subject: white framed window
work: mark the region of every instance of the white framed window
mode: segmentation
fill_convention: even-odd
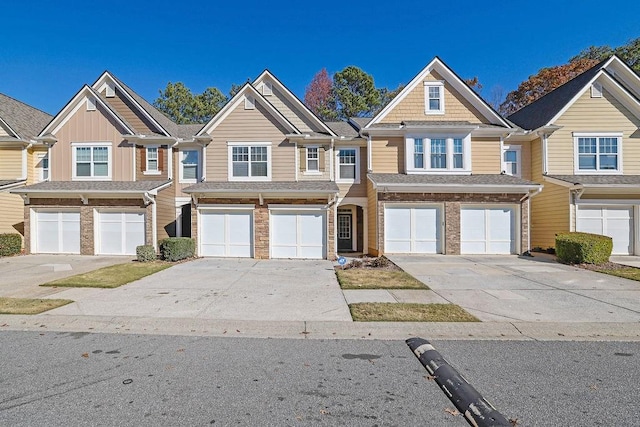
[[[609,173],[614,174],[622,172],[622,133],[574,133],[574,169],[576,174],[585,174],[594,173],[605,174]]]
[[[319,173],[320,168],[319,161],[320,163],[319,154],[319,147],[306,147],[306,172],[311,173]]]
[[[111,180],[111,143],[90,144],[84,143],[72,143],[72,161],[73,165],[72,180]]]
[[[49,158],[48,153],[39,153],[37,156],[38,161],[37,166],[39,174],[39,181],[49,181]]]
[[[159,146],[146,146],[146,156],[145,174],[161,174],[160,168],[159,159]]]
[[[232,142],[228,143],[229,169],[229,181],[235,180],[239,181],[243,180],[254,181],[258,180],[265,181],[271,180],[271,142],[257,143],[240,143]]]
[[[244,105],[244,109],[247,110],[251,110],[255,109],[255,98],[251,96],[245,96]]]
[[[407,173],[470,173],[471,169],[470,142],[470,135],[462,136],[433,135],[427,136],[425,135],[406,137],[406,167]]]
[[[185,149],[180,151],[180,182],[185,183],[194,183],[198,182],[200,175],[200,151],[195,149]]]
[[[505,174],[513,176],[520,177],[521,175],[521,167],[522,163],[521,158],[521,146],[513,146],[505,145],[503,148],[503,170]]]
[[[359,147],[345,147],[336,149],[336,182],[351,183],[358,184],[360,181]]]
[[[430,81],[428,82],[424,82],[425,94],[425,114],[444,114],[445,110],[444,93],[444,82],[440,81]]]

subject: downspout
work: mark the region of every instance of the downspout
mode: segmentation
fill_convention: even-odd
[[[132,171],[133,181],[137,181],[137,167],[136,162],[137,158],[136,154],[137,146],[134,142],[132,145]]]
[[[372,164],[372,143],[371,136],[367,134],[367,169],[368,173],[373,173]]]
[[[203,143],[202,146],[202,163],[201,161],[202,166],[201,179],[202,182],[206,181],[206,165],[207,167],[206,160],[206,151],[207,145]]]
[[[500,165],[501,173],[506,173],[506,171],[504,159],[504,140],[503,136],[500,136]]]
[[[173,158],[174,154],[173,152],[173,148],[176,144],[167,144],[168,167],[167,176],[169,180],[173,180]]]
[[[542,133],[542,152],[543,160],[542,158],[543,166],[543,175],[547,175],[548,173],[548,137],[546,133]]]
[[[299,174],[299,154],[297,141],[295,142],[294,143],[294,154],[295,174],[295,182],[298,182],[299,178],[298,176]]]

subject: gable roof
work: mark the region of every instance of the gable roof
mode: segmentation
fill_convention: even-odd
[[[450,68],[437,56],[415,76],[394,99],[393,99],[372,119],[366,125],[363,129],[367,129],[379,122],[390,112],[430,74],[432,70],[435,70],[485,117],[493,124],[508,128],[511,128],[510,124],[473,90]]]
[[[16,139],[29,140],[36,137],[42,128],[52,119],[51,115],[9,96],[0,93],[0,121],[5,124],[10,134],[11,132]]]
[[[522,108],[508,117],[509,120],[526,130],[533,130],[545,126],[552,125],[557,119],[561,115],[599,78],[609,81],[621,91],[636,101],[638,101],[635,95],[629,91],[628,83],[623,85],[616,77],[614,70],[626,69],[636,76],[636,93],[640,93],[640,79],[629,67],[615,55],[604,60],[533,102]]]
[[[296,96],[272,73],[266,68],[254,81],[252,85],[257,89],[260,83],[264,82],[267,79],[271,80],[271,84],[275,83],[276,89],[283,94],[298,108],[300,112],[313,122],[317,124],[320,129],[324,129],[330,135],[336,136],[332,129],[312,111]]]
[[[255,102],[259,102],[286,128],[291,132],[297,134],[302,134],[299,130],[285,117],[266,99],[256,89],[253,85],[247,82],[240,89],[207,124],[202,127],[196,136],[201,136],[209,133],[215,129],[225,118],[235,110],[238,105],[243,102],[246,96],[250,96],[254,98]]]

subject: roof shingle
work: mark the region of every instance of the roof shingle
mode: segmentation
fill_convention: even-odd
[[[8,96],[0,93],[0,118],[4,121],[18,134],[20,138],[27,139],[35,138],[39,133],[49,122],[53,118],[49,114]]]

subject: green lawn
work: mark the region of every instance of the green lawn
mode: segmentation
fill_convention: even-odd
[[[130,262],[106,267],[85,273],[57,280],[40,285],[40,286],[63,287],[83,287],[106,288],[115,288],[142,278],[170,267],[172,263],[157,261],[148,263],[136,262]]]
[[[345,270],[336,269],[336,274],[339,282],[342,289],[412,289],[427,290],[428,287],[404,271],[398,270],[370,269],[353,268]]]
[[[37,299],[15,298],[8,298],[0,297],[0,314],[27,314],[25,315],[37,314],[56,308],[60,307],[73,302],[72,300],[58,299]]]
[[[398,303],[356,303],[349,306],[353,320],[365,322],[372,321],[405,322],[478,322],[479,320],[457,305],[451,304],[420,304]]]

